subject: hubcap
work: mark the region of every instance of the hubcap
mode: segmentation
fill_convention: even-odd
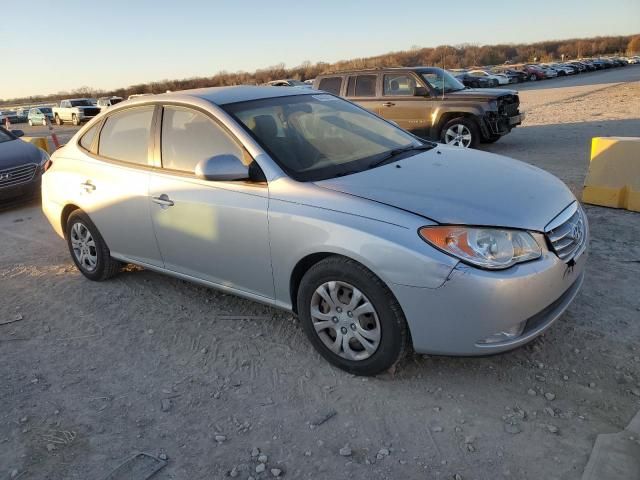
[[[365,360],[375,353],[379,346],[381,337],[381,328],[378,316],[373,305],[365,295],[353,286],[345,282],[331,281],[318,286],[312,297],[310,313],[316,333],[326,347],[339,356],[348,360],[357,361]]]
[[[90,272],[95,270],[97,265],[97,255],[95,242],[88,228],[83,224],[78,222],[72,226],[70,238],[74,255],[77,261],[82,267],[85,270]]]
[[[463,147],[466,148],[471,144],[472,136],[470,130],[465,125],[461,124],[456,124],[449,127],[445,133],[445,143],[450,145]]]

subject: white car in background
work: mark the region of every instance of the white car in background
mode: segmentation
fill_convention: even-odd
[[[484,70],[476,69],[478,70],[472,70],[467,73],[470,75],[476,77],[482,77],[486,78],[491,81],[494,81],[492,86],[505,85],[509,84],[509,76],[502,74],[490,73]]]
[[[97,106],[102,110],[100,111],[106,110],[106,109],[123,101],[123,97],[112,96],[110,97],[102,97],[97,100]]]

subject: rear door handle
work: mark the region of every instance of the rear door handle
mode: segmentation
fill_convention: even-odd
[[[388,107],[395,106],[395,103],[391,102],[387,102],[383,103],[384,108],[385,107]]]
[[[92,184],[90,180],[88,180],[84,182],[79,185],[88,193],[95,190],[96,188],[96,186]]]
[[[174,206],[174,202],[165,194],[161,194],[161,195],[156,197],[152,197],[153,202],[165,207]]]

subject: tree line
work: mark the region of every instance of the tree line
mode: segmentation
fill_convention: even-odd
[[[54,102],[71,97],[95,97],[116,95],[125,98],[132,94],[151,93],[161,93],[186,89],[247,84],[252,85],[265,83],[272,80],[288,78],[300,80],[312,79],[320,74],[332,71],[366,68],[400,66],[420,66],[424,65],[454,68],[502,64],[506,62],[520,63],[531,62],[545,62],[563,58],[568,59],[606,55],[640,54],[640,35],[633,36],[610,36],[581,39],[557,40],[523,44],[478,45],[475,44],[444,45],[433,48],[413,47],[409,50],[393,52],[366,58],[357,58],[330,63],[323,62],[313,63],[307,61],[298,66],[287,68],[283,63],[253,72],[232,72],[222,71],[212,76],[160,81],[142,84],[138,84],[112,90],[101,90],[85,86],[69,91],[63,91],[49,95],[36,95],[28,97],[0,100],[0,104],[33,104],[41,102]]]

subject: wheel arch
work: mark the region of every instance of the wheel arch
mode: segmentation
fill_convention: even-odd
[[[442,129],[447,122],[455,118],[462,117],[467,118],[473,120],[477,124],[479,129],[481,127],[480,123],[479,118],[480,113],[473,111],[448,111],[442,113],[438,118],[433,128],[432,134],[436,139],[440,139]]]
[[[77,210],[81,210],[81,208],[74,204],[67,204],[63,209],[60,216],[61,228],[66,238],[66,231],[67,227],[66,227],[69,217],[73,212]]]

